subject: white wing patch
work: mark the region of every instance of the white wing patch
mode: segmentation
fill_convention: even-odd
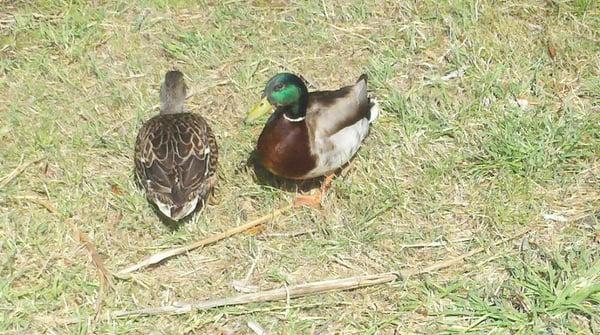
[[[179,214],[175,216],[171,216],[171,209],[174,205],[162,203],[155,198],[155,203],[161,212],[166,216],[176,221],[181,219],[189,215],[196,207],[199,201],[199,197],[195,197],[194,199],[184,204],[183,209],[179,213]]]
[[[204,151],[204,160],[206,161],[205,166],[205,171],[204,175],[205,177],[208,176],[209,172],[210,154],[210,147],[207,145]]]
[[[182,211],[176,217],[172,217],[173,220],[179,220],[185,217],[191,213],[193,212],[197,205],[199,200],[199,197],[195,197],[195,198],[188,202],[184,205]]]
[[[375,98],[371,98],[370,101],[372,105],[371,104],[370,110],[370,114],[369,123],[372,123],[379,117],[381,110],[378,100]]]
[[[161,202],[157,200],[155,200],[155,203],[161,212],[166,216],[170,218],[171,216],[171,209],[172,205],[166,204]]]

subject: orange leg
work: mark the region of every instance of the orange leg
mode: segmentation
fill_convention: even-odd
[[[215,196],[213,192],[208,195],[206,202],[211,205],[214,206],[219,204],[219,202]]]
[[[327,175],[321,186],[321,195],[323,195],[330,189],[335,175],[333,174],[329,174],[331,175]]]
[[[295,207],[306,206],[318,209],[322,208],[321,207],[321,201],[326,192],[330,189],[334,177],[334,173],[330,175],[326,176],[325,180],[322,183],[320,192],[314,195],[297,194],[293,201]]]

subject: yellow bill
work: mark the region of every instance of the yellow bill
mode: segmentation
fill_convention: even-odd
[[[265,97],[255,106],[251,109],[250,110],[247,114],[244,122],[249,123],[254,121],[258,119],[263,115],[268,113],[271,112],[272,108],[271,104],[269,103],[267,98]]]

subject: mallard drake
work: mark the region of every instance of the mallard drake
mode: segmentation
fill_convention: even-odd
[[[367,77],[364,73],[354,85],[346,86],[337,90],[309,92],[303,80],[292,73],[279,73],[270,79],[265,86],[262,101],[247,114],[246,122],[253,121],[273,108],[276,108],[266,123],[257,141],[256,152],[258,162],[274,175],[290,179],[301,180],[327,176],[321,191],[315,200],[320,203],[321,196],[330,185],[334,172],[350,160],[357,151],[368,133],[370,125],[379,115],[379,108],[376,101],[368,98],[367,91]],[[307,196],[300,196],[295,199],[302,201]]]
[[[173,220],[180,220],[193,212],[199,202],[204,203],[209,193],[216,184],[216,171],[218,155],[217,143],[211,129],[203,117],[186,111],[184,107],[184,102],[186,95],[186,86],[182,72],[177,71],[168,71],[160,89],[160,114],[153,117],[144,123],[138,134],[135,146],[135,173],[140,183],[146,191],[147,198],[156,205],[164,215]]]

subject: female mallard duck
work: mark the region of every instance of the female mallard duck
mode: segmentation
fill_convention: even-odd
[[[207,122],[199,115],[187,112],[184,108],[184,102],[186,95],[186,87],[182,73],[178,71],[168,71],[160,89],[160,114],[146,121],[138,133],[135,148],[135,173],[146,192],[148,199],[155,204],[162,213],[173,220],[179,220],[193,212],[199,201],[204,202],[216,183],[215,171],[217,166],[218,150],[215,138]]]
[[[269,80],[264,91],[264,97],[260,104],[249,112],[246,121],[252,121],[271,110],[271,106],[275,106],[275,111],[268,120],[257,141],[256,152],[259,163],[272,173],[278,176],[290,179],[301,180],[327,175],[320,194],[315,197],[300,196],[296,199],[302,203],[320,202],[321,194],[328,188],[333,176],[333,172],[349,161],[357,151],[368,132],[370,123],[378,117],[379,109],[376,101],[371,102],[367,94],[367,76],[363,74],[354,85],[343,87],[337,90],[309,92],[302,79],[292,73],[279,73]]]

